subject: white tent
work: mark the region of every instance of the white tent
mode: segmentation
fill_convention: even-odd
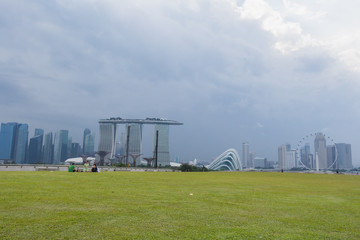
[[[83,159],[80,157],[76,157],[78,158],[70,158],[65,161],[66,166],[67,165],[71,165],[69,164],[74,163],[76,165],[82,165],[83,163]],[[93,157],[89,157],[88,156],[87,161],[89,161],[90,166],[91,165],[95,162],[95,158]]]

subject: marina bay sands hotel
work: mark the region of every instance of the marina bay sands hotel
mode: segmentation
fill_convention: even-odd
[[[142,133],[143,125],[146,124],[154,125],[154,157],[156,150],[157,160],[157,166],[170,166],[169,141],[169,125],[183,125],[183,123],[162,118],[131,119],[123,119],[118,117],[99,120],[99,131],[100,138],[99,142],[98,153],[103,152],[107,159],[115,159],[116,141],[118,133],[118,125],[125,124],[126,134],[126,142],[125,146],[126,152],[126,157],[132,164],[139,165],[141,164],[141,158],[139,157],[142,153]],[[130,155],[132,158],[128,159]]]

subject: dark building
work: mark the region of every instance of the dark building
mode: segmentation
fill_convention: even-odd
[[[53,133],[51,132],[45,135],[43,151],[43,163],[48,164],[52,164],[53,162]]]
[[[2,123],[1,125],[0,138],[0,159],[4,160],[9,163],[14,161],[14,151],[16,135],[17,126],[18,124],[14,122],[10,123]]]
[[[31,164],[43,163],[42,162],[42,149],[43,139],[43,135],[36,135],[30,139],[29,146],[29,156],[28,154],[29,159],[28,163]]]
[[[70,157],[73,158],[81,156],[82,151],[81,147],[79,143],[72,143],[71,146]]]

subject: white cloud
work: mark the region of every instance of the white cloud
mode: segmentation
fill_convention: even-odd
[[[360,72],[360,34],[355,33],[351,35],[338,36],[334,38],[329,38],[327,42],[324,43],[324,45],[329,51],[334,58],[338,59],[352,70],[359,72]]]
[[[312,11],[306,6],[302,5],[298,3],[295,3],[289,0],[283,0],[283,3],[285,7],[288,12],[288,14],[292,14],[296,15],[310,19],[314,20],[317,18],[324,16],[327,13],[323,11]]]
[[[319,42],[314,39],[308,34],[304,34],[301,27],[299,23],[286,21],[283,18],[280,13],[271,8],[271,6],[263,0],[246,0],[243,5],[238,8],[242,19],[256,20],[261,21],[262,28],[267,31],[273,34],[276,40],[274,47],[278,50],[285,54],[286,53],[299,50],[300,49],[306,47],[319,45]]]

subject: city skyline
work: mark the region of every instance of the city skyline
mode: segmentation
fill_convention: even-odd
[[[125,116],[129,118],[160,116],[185,122],[187,127],[171,129],[170,153],[182,160],[192,160],[196,158],[202,161],[215,158],[226,149],[233,148],[241,151],[243,142],[249,142],[252,152],[271,161],[277,159],[277,147],[290,141],[293,145],[307,132],[321,132],[332,137],[337,142],[351,143],[353,164],[360,165],[360,123],[360,82],[360,39],[358,28],[360,2],[355,0],[333,1],[255,0],[203,0],[165,1],[126,0],[119,2],[108,0],[100,1],[84,0],[80,1],[4,0],[0,3],[2,11],[0,18],[0,96],[1,122],[11,122],[28,123],[31,135],[35,128],[43,128],[45,133],[62,129],[70,130],[73,142],[83,143],[83,131],[86,126],[99,138],[97,121],[105,116]],[[153,129],[144,129],[144,142],[152,142],[143,146],[145,152],[152,156]]]
[[[142,146],[143,128],[142,124],[154,124],[154,128],[152,148],[152,156],[155,157],[155,148],[158,134],[159,138],[158,147],[158,164],[170,165],[170,161],[174,161],[180,157],[177,156],[170,158],[169,147],[169,128],[167,124],[178,125],[183,125],[178,122],[159,118],[133,119],[111,118],[99,120],[100,138],[95,150],[95,135],[90,129],[86,128],[83,131],[83,145],[77,142],[73,142],[68,130],[59,130],[54,132],[54,139],[53,132],[49,132],[44,135],[44,129],[39,128],[35,128],[33,137],[29,133],[29,128],[28,124],[13,122],[5,123],[1,123],[0,140],[0,160],[10,161],[19,164],[35,164],[39,163],[52,164],[60,164],[64,163],[66,159],[83,155],[94,156],[97,151],[107,151],[106,158],[115,159],[116,154],[125,155],[125,148],[129,155],[128,163],[131,164],[141,165],[140,159],[149,154],[144,152]],[[289,143],[279,146],[277,153],[277,162],[273,159],[269,159],[265,156],[260,156],[250,150],[250,146],[249,142],[242,142],[242,157],[240,158],[241,164],[243,169],[264,168],[272,168],[288,170],[293,168],[320,169],[325,170],[346,169],[348,170],[357,167],[352,158],[352,151],[351,144],[345,143],[335,143],[332,139],[327,145],[325,135],[322,133],[308,134],[314,137],[313,152],[311,149],[309,139],[305,138],[298,142],[297,148],[293,149]],[[125,125],[124,132],[117,126],[120,122]],[[215,158],[200,161],[211,163]],[[188,163],[193,162],[188,159],[181,162]],[[127,147],[127,141],[131,146]],[[126,134],[129,138],[126,141]],[[131,132],[127,133],[130,128]],[[303,146],[299,145],[303,142]]]

